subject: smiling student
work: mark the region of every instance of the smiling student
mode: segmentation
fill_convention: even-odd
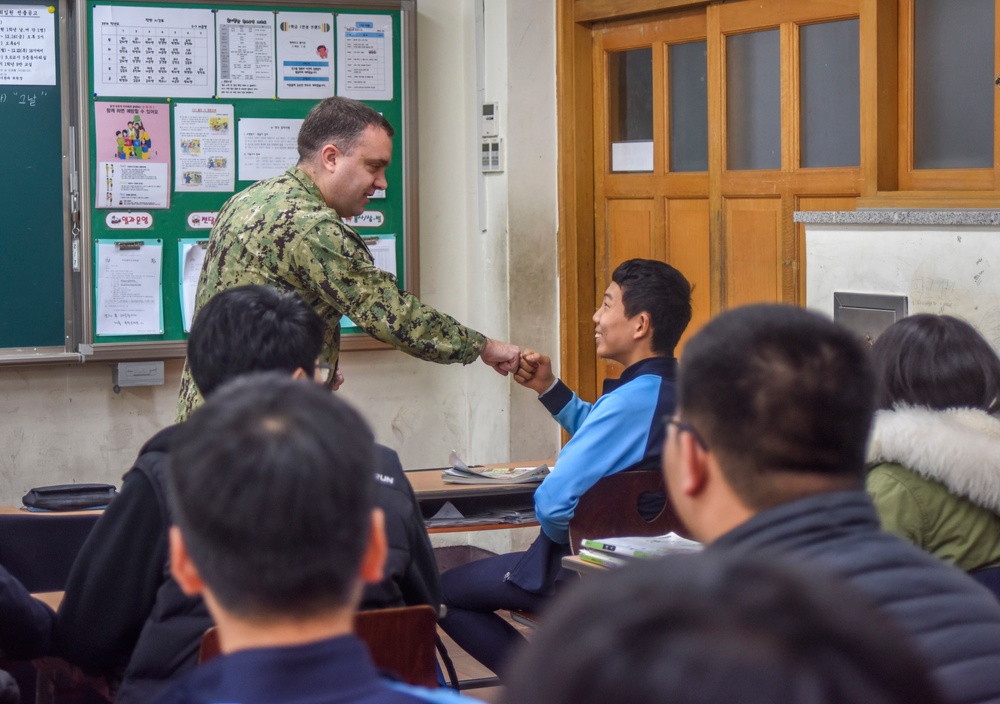
[[[625,366],[620,378],[604,380],[604,394],[593,404],[584,401],[553,375],[550,357],[525,349],[515,380],[540,394],[539,399],[572,438],[563,448],[552,471],[535,492],[535,510],[542,532],[527,552],[496,556],[455,568],[442,575],[442,586],[447,615],[440,625],[460,646],[496,673],[501,668],[511,647],[520,641],[519,633],[493,611],[504,608],[538,610],[552,593],[558,578],[561,557],[569,554],[568,527],[580,496],[602,478],[624,470],[658,466],[665,434],[662,418],[674,412],[676,364],[674,350],[691,317],[691,287],[683,275],[667,263],[635,258],[616,267],[602,303],[594,315],[596,354]]]

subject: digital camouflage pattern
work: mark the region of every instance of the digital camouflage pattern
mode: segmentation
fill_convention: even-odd
[[[316,184],[302,171],[293,167],[280,176],[257,183],[230,198],[223,207],[212,230],[196,296],[195,313],[217,292],[240,285],[260,284],[296,293],[318,312],[328,328],[322,358],[333,366],[338,360],[341,334],[340,319],[345,314],[370,335],[418,358],[439,363],[471,363],[479,357],[487,338],[447,315],[421,303],[414,295],[398,289],[395,276],[374,266],[373,259],[361,237],[326,204]],[[183,421],[201,400],[185,363],[176,420]]]

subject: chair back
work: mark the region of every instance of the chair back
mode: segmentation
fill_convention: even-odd
[[[12,510],[0,514],[0,563],[31,592],[63,591],[75,559],[101,512],[79,513],[36,513]]]
[[[437,619],[434,609],[427,605],[370,610],[359,612],[354,616],[355,635],[367,645],[375,665],[381,670],[391,673],[406,683],[427,687],[438,687],[436,652],[435,648]],[[203,664],[220,654],[220,646],[216,627],[207,629],[202,638],[199,653],[199,664]]]
[[[672,531],[686,537],[686,530],[667,499],[662,473],[659,469],[624,471],[602,478],[581,496],[569,526],[570,544],[573,554],[577,554],[581,539],[630,536],[652,536],[661,535]],[[658,501],[663,501],[663,508],[654,516],[648,519],[643,515],[646,507]]]
[[[991,591],[1000,600],[1000,567],[988,567],[990,568],[980,569],[969,573],[971,577]]]

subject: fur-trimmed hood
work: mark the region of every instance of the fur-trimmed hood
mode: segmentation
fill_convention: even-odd
[[[937,411],[922,407],[900,406],[890,411],[884,410],[876,412],[867,458],[870,466],[885,462],[897,463],[927,478],[941,482],[952,492],[996,513],[1000,513],[1000,420],[980,410],[966,408]]]

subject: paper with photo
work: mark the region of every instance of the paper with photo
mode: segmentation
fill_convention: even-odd
[[[217,98],[273,98],[275,94],[274,14],[269,11],[232,11],[219,9],[216,13],[217,79]]]
[[[194,314],[195,302],[197,287],[206,252],[206,247],[208,240],[183,238],[179,242],[179,259],[181,263],[179,270],[180,297],[183,317],[183,329],[185,333],[190,332]]]
[[[334,95],[333,52],[334,43],[333,24],[333,15],[328,13],[296,12],[279,12],[276,19],[277,29],[278,97],[284,99],[320,99]]]
[[[215,88],[215,41],[213,9],[202,9],[112,5],[95,5],[93,9],[91,42],[94,61],[94,94],[114,96],[212,98]]]
[[[231,192],[235,190],[235,140],[234,107],[230,104],[207,104],[177,103],[174,109],[174,145],[176,157],[174,190],[179,191],[220,192]]]
[[[47,5],[6,4],[0,7],[0,85],[22,85],[31,86],[56,84],[56,52],[55,15]]]
[[[162,241],[157,239],[126,242],[96,241],[96,332],[97,336],[110,335],[163,335],[162,296]]]
[[[297,138],[303,119],[282,119],[240,118],[238,122],[239,136],[239,156],[238,179],[242,181],[255,181],[279,175],[298,162]]]
[[[393,100],[393,41],[392,18],[388,15],[354,15],[342,14],[337,17],[338,50],[337,55],[337,95],[362,100]]]
[[[161,103],[133,103],[96,101],[94,105],[94,131],[96,146],[95,208],[169,208],[170,124],[168,106]]]

